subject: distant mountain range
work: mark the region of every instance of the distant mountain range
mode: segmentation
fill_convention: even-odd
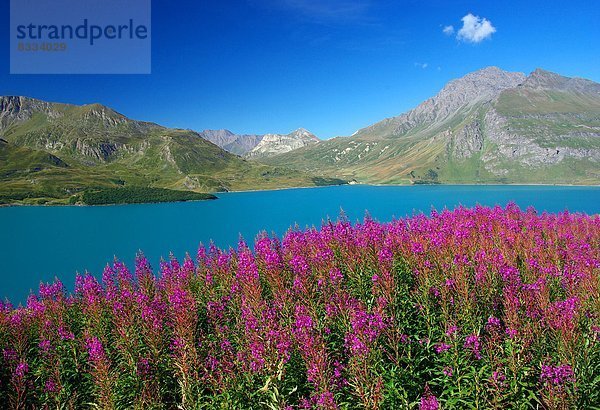
[[[320,175],[312,175],[278,166],[272,166],[246,160],[228,152],[201,137],[199,133],[189,130],[171,129],[152,123],[132,120],[107,107],[97,104],[80,106],[48,102],[19,96],[0,97],[0,203],[23,202],[27,203],[54,202],[76,199],[85,190],[125,187],[147,187],[202,192],[306,186],[343,183],[345,181],[328,179]]]
[[[316,136],[305,129],[301,128],[287,134],[242,135],[237,135],[228,130],[206,130],[198,133],[204,138],[219,146],[229,152],[249,158],[256,159],[268,157],[289,152],[293,150],[317,143],[320,141]]]
[[[322,141],[303,128],[288,134],[238,135],[226,130],[206,130],[199,133],[191,130],[171,129],[153,123],[132,120],[99,103],[81,106],[48,102],[19,96],[0,97],[0,202],[22,202],[27,203],[72,201],[82,192],[98,188],[140,187],[205,192],[335,184],[353,180],[364,183],[425,184],[446,183],[501,183],[600,184],[600,84],[584,79],[566,77],[539,69],[529,74],[507,72],[495,67],[488,67],[450,82],[436,95],[409,111],[359,130],[351,136]]]
[[[350,137],[338,137],[268,158],[261,159],[267,164],[289,166],[308,172],[322,172],[367,183],[495,183],[600,184],[600,84],[580,78],[568,78],[539,68],[529,75],[507,72],[495,67],[488,67],[450,82],[436,95],[408,112],[379,122],[358,131]]]
[[[230,131],[225,129],[219,130],[205,130],[199,133],[200,136],[218,146],[231,153],[242,156],[250,151],[259,144],[259,142],[263,139],[263,135],[252,135],[248,134],[240,135],[235,134]]]

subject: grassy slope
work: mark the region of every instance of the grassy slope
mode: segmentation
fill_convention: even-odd
[[[342,183],[342,181],[324,179],[285,168],[250,162],[223,150],[188,130],[166,129],[155,124],[132,121],[101,105],[75,106],[56,104],[52,114],[36,113],[26,122],[10,126],[0,134],[4,140],[1,154],[3,159],[0,169],[0,198],[25,197],[24,203],[37,203],[41,202],[66,203],[70,196],[87,189],[129,186],[152,187],[199,192],[211,192],[229,190],[264,189]]]
[[[446,122],[428,127],[415,128],[402,135],[393,136],[393,128],[388,120],[377,124],[352,137],[338,138],[265,160],[269,164],[286,164],[302,170],[321,171],[347,178],[354,178],[361,182],[398,184],[428,182],[451,183],[499,183],[598,184],[600,180],[600,171],[597,163],[586,159],[567,159],[555,165],[535,167],[526,167],[517,162],[499,158],[500,165],[510,171],[505,175],[496,175],[485,169],[482,157],[487,154],[495,155],[496,146],[485,137],[483,150],[466,159],[453,158],[453,139],[443,132],[449,130],[456,134],[467,124],[477,118],[483,126],[485,115],[490,106],[483,104],[460,112]],[[507,119],[511,132],[525,136],[543,148],[564,147],[600,150],[600,101],[592,96],[558,91],[536,91],[515,89],[503,93],[494,105],[497,112]],[[364,146],[377,143],[376,148],[364,153]],[[335,162],[334,157],[345,150],[349,151]],[[438,175],[431,179],[432,172]]]
[[[415,128],[402,135],[389,135],[382,137],[386,132],[393,132],[392,126],[386,121],[369,128],[355,137],[338,138],[265,160],[269,164],[286,164],[300,169],[314,171],[320,170],[345,178],[354,178],[361,182],[376,183],[409,184],[415,181],[426,180],[430,170],[438,173],[447,164],[446,151],[450,139],[442,134],[449,129],[458,129],[464,126],[466,120],[476,114],[477,106],[459,112],[447,122]],[[338,156],[339,160],[335,160],[336,155],[342,152],[347,152]]]

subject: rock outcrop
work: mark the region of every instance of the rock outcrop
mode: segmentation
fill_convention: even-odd
[[[250,151],[246,154],[246,158],[255,159],[263,158],[285,153],[310,145],[317,144],[320,140],[306,129],[300,128],[287,135],[277,134],[268,134],[264,135],[260,142]]]
[[[301,128],[289,134],[273,134],[271,133],[262,135],[248,134],[241,135],[235,134],[228,130],[206,130],[199,133],[201,137],[215,144],[229,152],[251,159],[258,159],[289,152],[296,149],[319,142],[319,138],[305,129]]]
[[[222,129],[220,130],[205,130],[199,133],[200,136],[218,146],[231,153],[242,156],[252,150],[262,139],[264,135],[257,135],[247,134],[241,135],[235,134],[228,130]]]

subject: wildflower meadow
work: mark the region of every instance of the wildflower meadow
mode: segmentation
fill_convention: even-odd
[[[0,408],[29,409],[422,409],[576,409],[600,408],[600,216],[567,213],[548,214],[510,204],[505,207],[459,208],[380,223],[367,217],[361,224],[342,219],[323,223],[320,228],[290,230],[282,239],[262,233],[251,246],[241,239],[236,249],[222,250],[212,246],[200,246],[196,255],[163,261],[155,272],[142,254],[138,254],[134,268],[116,260],[104,270],[101,280],[89,274],[78,276],[72,293],[58,281],[41,285],[38,293],[30,295],[25,306],[13,307],[9,302],[0,303]]]

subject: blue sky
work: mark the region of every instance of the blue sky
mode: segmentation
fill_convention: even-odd
[[[9,75],[9,22],[8,1],[1,3],[0,36],[4,39],[0,56],[0,95],[26,95],[47,100],[80,104],[98,102],[107,105],[132,118],[152,121],[168,126],[200,130],[226,128],[238,133],[288,132],[303,126],[323,138],[351,134],[357,129],[387,117],[400,114],[434,94],[449,80],[489,65],[528,73],[540,67],[566,75],[600,80],[600,3],[596,1],[537,1],[483,0],[471,1],[415,0],[411,1],[331,0],[164,1],[154,0],[152,6],[152,75]]]

